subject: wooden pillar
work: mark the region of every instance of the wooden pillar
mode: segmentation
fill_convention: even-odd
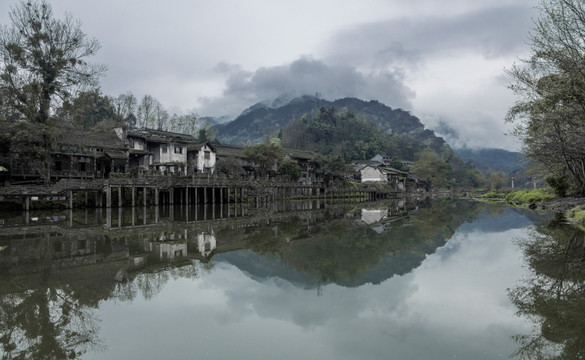
[[[169,203],[172,207],[174,204],[174,188],[171,187],[169,190]]]
[[[203,201],[205,205],[206,204],[208,203],[207,188],[205,185],[203,188],[204,197]]]
[[[143,207],[146,207],[147,205],[147,188],[145,187],[143,187]],[[144,222],[146,222],[146,219],[144,219]]]
[[[30,196],[25,196],[23,200],[23,210],[27,212],[30,210]]]
[[[189,186],[185,187],[185,205],[189,205],[190,200],[189,197],[189,187],[187,187]]]
[[[131,188],[131,206],[134,207],[136,206],[135,198],[136,190],[135,192],[135,188],[133,185]],[[134,227],[134,224],[133,225]]]
[[[154,199],[154,203],[158,208],[160,201],[160,192],[158,187],[155,187],[154,192],[155,192]]]
[[[118,207],[122,207],[123,205],[123,187],[121,186],[119,187],[118,188]]]
[[[111,208],[112,204],[112,188],[111,186],[107,186],[106,191],[106,208]]]
[[[70,189],[67,193],[67,209],[73,209],[73,191],[71,190]]]

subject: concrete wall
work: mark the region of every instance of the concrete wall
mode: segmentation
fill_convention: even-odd
[[[367,166],[361,170],[361,182],[383,182],[387,181],[385,175],[381,173],[379,169],[369,166]]]

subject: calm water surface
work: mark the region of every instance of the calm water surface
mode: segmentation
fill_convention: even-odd
[[[469,201],[443,200],[431,202],[409,201],[337,205],[317,203],[272,204],[264,209],[236,207],[146,208],[60,213],[0,214],[0,354],[5,358],[147,359],[455,359],[535,358],[538,354],[582,356],[584,320],[583,271],[583,233],[572,230],[544,214]]]

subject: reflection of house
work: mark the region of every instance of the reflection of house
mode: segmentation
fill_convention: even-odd
[[[154,258],[158,260],[165,261],[169,261],[180,258],[183,258],[187,256],[187,243],[165,242],[151,242],[151,252]]]
[[[382,220],[386,218],[388,214],[388,210],[387,209],[377,210],[372,210],[362,209],[361,214],[361,221],[369,225],[380,222]]]
[[[197,235],[197,239],[198,249],[199,253],[205,257],[209,257],[211,253],[215,250],[217,246],[217,242],[214,234],[201,233]]]

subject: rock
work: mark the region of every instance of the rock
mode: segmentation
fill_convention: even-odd
[[[537,209],[537,205],[534,203],[530,203],[528,207],[533,210]]]

